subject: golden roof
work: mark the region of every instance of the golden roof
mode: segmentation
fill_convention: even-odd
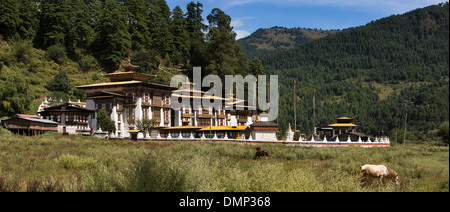
[[[200,131],[210,131],[208,130],[217,131],[242,131],[246,129],[248,127],[246,126],[212,126],[210,130],[210,127],[206,127],[199,130]]]
[[[179,89],[173,92],[176,93],[187,92],[200,93],[205,93],[207,92],[198,90],[190,89]]]
[[[141,73],[130,71],[126,72],[116,72],[105,74],[103,75],[106,76],[122,75],[126,75],[130,74],[144,76],[153,77],[154,75],[149,74]],[[136,67],[138,67],[137,65]]]
[[[178,130],[193,129],[200,129],[203,127],[189,126],[179,126],[177,127],[170,127],[162,128],[162,130]]]
[[[175,90],[176,88],[164,85],[153,83],[146,83],[142,81],[132,80],[130,81],[125,81],[111,82],[92,84],[88,85],[76,86],[76,88],[83,89],[95,88],[100,87],[113,86],[117,86],[139,84],[146,85],[144,86],[170,90]]]
[[[146,74],[142,73],[138,73],[133,71],[129,71],[125,72],[116,72],[112,73],[104,74],[104,76],[109,77],[111,81],[120,81],[133,80],[137,80],[145,82],[147,82],[149,78],[154,77],[156,76],[154,75]]]
[[[189,96],[177,94],[172,94],[172,96],[177,97],[185,97],[195,99],[212,99],[225,100],[221,97],[215,96],[193,96],[189,95]]]
[[[334,123],[336,124],[331,124],[327,126],[334,127],[355,127],[359,126],[352,123]]]
[[[142,81],[138,81],[132,80],[134,81],[127,81],[113,82],[101,83],[86,85],[80,86],[76,86],[76,88],[83,88],[100,87],[106,86],[123,85],[136,84],[143,83]]]

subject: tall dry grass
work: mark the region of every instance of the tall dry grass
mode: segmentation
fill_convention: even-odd
[[[79,136],[64,136],[54,134],[34,137],[27,137],[12,135],[0,135],[0,191],[167,191],[171,192],[186,191],[200,192],[205,191],[249,191],[256,192],[275,191],[299,192],[382,191],[448,191],[449,167],[449,148],[430,145],[393,146],[388,148],[335,147],[325,147],[321,148],[278,145],[259,145],[270,153],[270,158],[257,160],[252,159],[256,146],[247,144],[196,142],[164,144],[140,143],[129,141],[112,141]],[[396,186],[388,180],[385,186],[375,186],[367,187],[361,186],[358,171],[359,165],[368,164],[385,164],[399,173],[402,178],[401,186]]]
[[[89,184],[88,180],[92,178],[91,173],[101,167],[105,167],[112,172],[119,172],[127,170],[131,166],[134,159],[142,156],[147,149],[142,145],[137,145],[130,141],[125,141],[119,142],[80,136],[64,136],[57,134],[48,134],[40,136],[32,137],[2,134],[0,137],[0,191],[42,191],[51,189],[44,187],[54,187],[53,191],[87,191]]]
[[[199,142],[195,143],[182,143],[166,148],[160,148],[147,153],[145,157],[137,159],[132,169],[122,174],[123,183],[118,184],[111,190],[120,191],[164,191],[183,192],[212,191],[250,191],[263,192],[267,191],[308,192],[331,192],[390,191],[448,191],[448,147],[420,146],[363,149],[358,147],[328,148],[298,147],[287,147],[283,145],[263,145],[262,148],[268,150],[271,154],[270,159],[252,160],[255,146],[251,145],[218,143],[213,145],[209,143]],[[385,164],[398,171],[402,178],[402,186],[396,186],[388,181],[385,186],[379,186],[365,187],[361,186],[358,169],[362,165],[367,163],[378,164]],[[435,167],[431,167],[426,163],[421,163],[426,159],[437,160]],[[427,158],[434,155],[435,159]]]

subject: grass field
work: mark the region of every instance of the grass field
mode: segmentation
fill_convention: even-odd
[[[254,191],[258,192],[269,191],[291,191],[295,192],[324,191],[338,192],[343,191],[438,191],[449,192],[449,147],[429,145],[399,145],[386,148],[334,147],[307,147],[276,145],[261,145],[262,149],[270,151],[270,158],[254,161],[252,157],[255,151],[255,145],[228,143],[195,142],[162,144],[106,140],[80,136],[63,136],[56,134],[28,137],[12,135],[0,135],[0,191],[182,191]],[[399,173],[403,181],[399,187],[389,181],[383,186],[361,187],[357,168],[366,163],[387,165]]]

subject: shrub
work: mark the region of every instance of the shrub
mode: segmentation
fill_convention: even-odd
[[[67,59],[67,56],[65,47],[61,45],[54,45],[50,47],[49,47],[46,52],[46,56],[53,60],[57,63],[59,64],[63,64]]]
[[[59,157],[60,158],[55,159],[55,161],[57,164],[65,169],[82,169],[90,167],[92,167],[96,164],[96,160],[90,157],[80,157],[76,155],[68,154],[64,154]]]
[[[100,79],[100,76],[96,73],[94,73],[91,78],[93,81],[96,81]]]
[[[93,56],[89,55],[86,55],[82,57],[78,63],[79,63],[79,67],[80,71],[85,72],[89,71],[93,69],[97,68],[98,64],[97,60]]]
[[[16,59],[13,55],[9,54],[0,54],[0,62],[7,66],[11,66],[15,64],[16,64]]]
[[[17,43],[13,48],[13,54],[17,61],[20,62],[28,63],[30,61],[31,53],[31,47],[30,43]]]

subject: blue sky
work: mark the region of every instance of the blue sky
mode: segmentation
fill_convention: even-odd
[[[325,29],[342,29],[364,25],[374,20],[396,14],[401,14],[419,8],[444,2],[446,0],[197,0],[203,4],[203,16],[206,21],[207,16],[213,8],[219,8],[227,14],[231,16],[233,29],[237,34],[237,39],[247,36],[260,28],[269,28],[275,26],[279,26],[291,28],[295,27]],[[166,0],[171,9],[178,5],[186,12],[186,5],[193,0]]]

